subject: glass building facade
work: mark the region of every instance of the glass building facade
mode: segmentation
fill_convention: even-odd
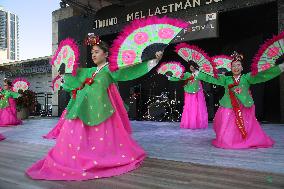
[[[4,8],[0,6],[0,49],[7,49],[7,55],[6,59],[13,61],[15,60],[19,60],[19,20],[18,16],[8,11],[4,10]]]

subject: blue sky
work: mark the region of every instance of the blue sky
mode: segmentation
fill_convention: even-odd
[[[18,15],[19,19],[20,57],[21,60],[40,57],[47,56],[52,54],[52,12],[60,8],[59,4],[60,0],[0,0],[0,5],[4,7],[4,9],[9,11]]]

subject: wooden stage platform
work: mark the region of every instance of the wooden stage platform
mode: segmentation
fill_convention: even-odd
[[[220,165],[214,166],[206,163],[209,158],[215,158],[212,154],[219,150],[214,148],[202,157],[206,150],[198,153],[193,151],[189,152],[182,150],[188,148],[179,148],[180,144],[167,144],[168,148],[174,147],[181,152],[172,151],[172,155],[165,150],[161,150],[162,155],[158,157],[151,151],[167,147],[162,145],[163,141],[157,133],[159,129],[164,130],[160,134],[166,131],[171,131],[172,141],[174,137],[183,141],[184,131],[179,131],[178,123],[168,123],[169,126],[165,126],[166,123],[158,123],[157,127],[153,126],[152,130],[148,133],[142,132],[141,127],[150,127],[151,122],[132,122],[134,130],[134,137],[144,148],[148,152],[149,156],[144,162],[141,168],[123,175],[110,178],[98,179],[78,182],[72,181],[45,181],[33,180],[26,176],[24,172],[26,168],[36,161],[43,157],[54,142],[42,139],[40,136],[48,131],[56,123],[57,119],[44,119],[42,120],[33,120],[25,121],[24,125],[13,128],[0,128],[0,132],[4,134],[8,139],[0,142],[0,189],[38,189],[42,188],[51,189],[88,189],[92,188],[105,189],[158,189],[162,188],[169,189],[191,189],[213,189],[218,188],[223,189],[227,188],[234,189],[242,189],[253,188],[262,189],[266,188],[270,189],[279,189],[284,188],[284,175],[282,171],[284,167],[279,167],[277,171],[256,170],[250,167],[236,166],[238,168],[231,168],[235,166]],[[271,151],[244,150],[240,151],[222,151],[226,159],[230,158],[234,163],[234,157],[231,156],[234,152],[236,157],[242,153],[247,153],[261,155],[268,157],[268,153],[281,158],[284,150],[280,144],[276,148],[278,155],[271,148]],[[195,157],[199,154],[199,159],[204,159],[204,162],[197,163],[188,159],[179,159],[174,157],[185,157],[185,153],[189,156]],[[141,139],[148,135],[152,133],[152,138],[157,140],[156,142],[147,141],[155,146],[150,146]],[[248,156],[240,157],[247,161],[255,162],[259,161],[259,157],[251,157],[247,160]],[[271,164],[272,166],[279,165],[283,163],[279,160],[275,165]],[[277,126],[271,127],[277,133]],[[155,145],[155,143],[161,143],[158,149]],[[199,136],[205,135],[200,130]],[[280,131],[284,127],[279,125]],[[187,133],[190,137],[193,134]],[[280,140],[276,137],[276,142]],[[204,132],[213,132],[209,130]],[[198,135],[198,132],[193,135]],[[200,145],[206,145],[201,143]]]

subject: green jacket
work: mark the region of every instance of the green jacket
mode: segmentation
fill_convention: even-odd
[[[254,103],[254,102],[250,93],[249,89],[251,84],[255,84],[267,81],[272,79],[280,75],[281,73],[279,66],[275,66],[275,67],[269,69],[265,71],[259,73],[255,76],[252,76],[250,72],[241,76],[239,85],[232,88],[234,92],[237,99],[246,107],[251,107]],[[199,72],[197,78],[203,81],[213,84],[223,86],[225,89],[225,93],[224,95],[219,102],[221,106],[228,108],[232,108],[229,92],[228,85],[234,83],[232,76],[229,76],[219,75],[219,78],[215,78],[206,74]]]
[[[1,109],[5,108],[9,106],[9,102],[8,99],[11,98],[17,98],[21,95],[19,93],[13,92],[9,90],[2,90],[0,93],[0,94],[5,96],[4,97],[3,99],[0,99],[0,109]]]
[[[199,85],[199,80],[195,77],[193,81],[188,81],[186,85],[184,87],[184,91],[188,93],[195,93],[199,91],[200,90]],[[188,72],[187,71],[184,75],[184,77],[182,79],[174,77],[172,77],[171,76],[170,81],[178,81],[185,80],[191,77],[192,74]]]
[[[149,68],[148,63],[144,61],[144,63],[139,64],[113,72],[110,71],[108,66],[106,66],[100,70],[94,78],[94,82],[90,85],[86,84],[84,88],[78,91],[77,92],[76,99],[71,98],[67,106],[67,112],[66,119],[74,119],[78,118],[83,121],[86,125],[91,126],[97,126],[108,118],[114,113],[114,109],[111,103],[108,95],[107,90],[110,85],[119,81],[123,81],[132,80],[140,77],[149,72],[151,68]],[[74,89],[80,87],[87,77],[89,79],[96,70],[96,66],[92,68],[80,68],[78,69],[76,77],[69,75],[64,75],[64,82],[62,86],[64,90],[70,92]]]

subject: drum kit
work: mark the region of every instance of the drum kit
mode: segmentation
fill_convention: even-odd
[[[147,107],[147,110],[143,117],[144,119],[154,121],[172,121],[170,122],[179,121],[182,114],[178,111],[178,107],[181,101],[177,101],[176,96],[176,90],[174,99],[170,100],[169,96],[169,92],[162,92],[161,95],[157,96],[150,96],[150,97],[146,103]]]

